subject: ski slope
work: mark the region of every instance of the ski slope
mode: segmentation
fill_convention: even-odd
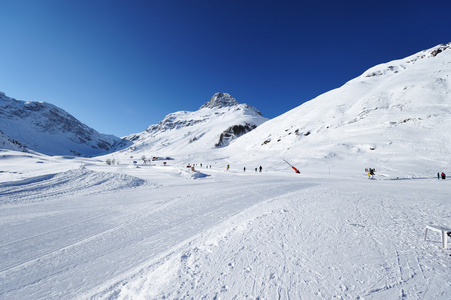
[[[431,48],[402,59],[392,61],[375,66],[338,88],[325,93],[283,114],[264,123],[255,129],[232,143],[225,149],[225,155],[244,161],[250,158],[256,158],[274,167],[284,158],[296,165],[307,167],[312,164],[341,165],[344,169],[356,165],[360,168],[370,167],[395,177],[406,177],[431,175],[439,171],[447,171],[451,162],[449,158],[451,136],[447,126],[451,121],[451,80],[451,43]]]
[[[357,176],[353,173],[324,175],[312,172],[296,174],[289,168],[286,172],[263,169],[263,172],[244,171],[231,165],[230,171],[225,172],[226,160],[194,172],[174,161],[163,167],[161,163],[135,166],[128,164],[111,166],[94,159],[73,159],[38,156],[11,151],[2,151],[0,184],[0,299],[365,299],[451,299],[450,249],[442,249],[439,235],[432,232],[424,242],[424,229],[427,224],[450,225],[449,195],[451,191],[451,182],[435,178],[390,180],[368,180],[365,174]]]

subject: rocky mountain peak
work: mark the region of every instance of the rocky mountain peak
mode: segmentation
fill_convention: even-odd
[[[200,107],[200,109],[207,108],[219,108],[235,106],[239,104],[230,94],[226,93],[216,93],[209,101]]]

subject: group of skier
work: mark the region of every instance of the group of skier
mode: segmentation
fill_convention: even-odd
[[[257,169],[257,167],[254,169],[256,173],[259,169],[259,172],[262,172],[262,166],[259,166]],[[228,163],[226,170],[229,171],[230,167],[230,166]],[[245,168],[244,166],[243,171],[246,172],[246,167]]]
[[[366,171],[368,175],[368,179],[374,179],[375,171],[377,171],[373,168],[369,168],[365,169],[365,173]]]
[[[368,178],[369,179],[374,179],[375,171],[375,169],[373,168],[369,168],[365,169],[365,172],[367,172]],[[443,172],[439,172],[437,173],[437,177],[440,181],[440,179],[446,179],[446,174]]]
[[[201,163],[199,164],[198,162],[197,164],[195,163],[191,165],[194,167],[198,166],[203,167],[203,164]],[[204,167],[208,169],[210,169],[213,167],[210,165],[205,165]],[[188,163],[188,167],[191,167],[190,163],[189,165]]]
[[[261,171],[262,173],[262,166],[260,166],[257,168],[257,167],[254,169],[256,173],[258,169],[260,173]],[[243,171],[246,172],[246,167],[245,168],[244,166]],[[227,167],[227,171],[229,168],[229,164]]]
[[[441,178],[442,179],[446,179],[446,175],[443,171],[440,175],[440,172],[437,173],[437,178],[440,179]]]
[[[375,171],[377,171],[373,168],[366,168],[365,171],[367,173],[368,177],[368,179],[374,179]],[[440,179],[446,179],[446,174],[443,172],[438,172],[437,174],[437,178]],[[258,166],[260,167],[255,167],[255,172],[262,172],[262,166]],[[290,166],[297,172],[295,173],[300,173],[299,171],[290,164]],[[230,167],[229,163],[227,166],[227,171],[229,171]],[[210,168],[211,170],[211,165],[207,165],[206,168]],[[243,167],[243,171],[246,172],[246,167]],[[285,162],[289,164],[288,162],[284,160]],[[202,164],[199,165],[202,167]]]
[[[200,164],[192,164],[194,165],[189,164],[187,167],[191,168],[192,167],[198,166],[202,167],[203,166],[201,162]],[[255,168],[255,172],[257,172],[259,169],[259,172],[262,172],[262,166],[260,166]],[[227,164],[226,170],[229,171],[230,167],[230,164]],[[212,168],[211,165],[206,165],[205,168],[210,169]],[[243,168],[244,172],[246,171],[246,167]]]

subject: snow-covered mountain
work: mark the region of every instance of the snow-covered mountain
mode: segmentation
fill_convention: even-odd
[[[27,150],[27,148],[18,141],[12,138],[11,138],[5,134],[0,129],[0,148],[5,149],[13,150],[18,151],[26,152]]]
[[[423,51],[406,58],[375,66],[341,87],[321,95],[280,116],[265,123],[252,132],[234,142],[227,150],[228,155],[235,157],[237,161],[245,161],[250,159],[263,162],[274,167],[284,164],[281,158],[286,158],[301,167],[318,164],[334,168],[358,168],[362,170],[366,167],[376,168],[381,173],[406,175],[413,174],[433,174],[448,168],[451,161],[451,132],[449,128],[451,121],[451,43]]]
[[[71,115],[60,108],[48,103],[30,101],[26,102],[8,97],[3,93],[0,93],[0,147],[6,149],[25,151],[31,150],[50,155],[70,155],[93,156],[103,154],[111,150],[114,144],[121,141],[118,137],[101,134],[79,121]]]
[[[173,157],[182,163],[197,160],[208,162],[223,160],[234,165],[254,167],[262,165],[267,169],[281,169],[286,167],[283,158],[300,168],[321,168],[325,170],[354,169],[358,172],[368,168],[376,168],[378,174],[390,176],[426,176],[449,169],[451,161],[451,134],[447,126],[451,123],[451,44],[437,46],[408,57],[375,66],[338,88],[321,95],[278,117],[268,121],[254,107],[238,103],[230,94],[218,93],[196,111],[181,111],[169,114],[159,123],[148,127],[145,131],[125,137],[122,142],[131,145],[111,155],[121,159],[130,157],[141,158],[141,155],[164,157]],[[0,94],[0,141],[4,148],[22,150],[26,147],[46,154],[58,154],[65,153],[89,155],[105,154],[118,139],[102,135],[82,124],[62,110],[45,103],[17,101]]]
[[[227,94],[217,94],[197,112],[176,112],[144,132],[129,137],[134,143],[133,148],[110,155],[147,154],[175,156],[168,166],[158,163],[133,167],[126,161],[109,165],[99,158],[57,157],[0,149],[0,275],[0,299],[358,299],[451,299],[449,272],[450,248],[442,237],[451,230],[449,203],[450,180],[439,180],[433,175],[450,167],[450,99],[451,45],[441,45],[407,58],[376,66],[337,89],[324,94],[260,126],[239,138],[233,138],[264,119],[254,108],[239,104]],[[34,110],[50,114],[51,106],[2,100],[1,113],[0,140],[17,150],[25,146],[5,132],[17,122],[19,132],[40,126],[62,138],[67,135],[56,120],[34,124],[45,117],[31,115]],[[195,162],[218,162],[209,168],[201,167],[195,171],[179,164],[189,157]],[[376,180],[367,180],[362,170],[367,167],[377,168]],[[303,175],[296,175],[282,162],[283,157],[300,168]],[[263,172],[248,172],[257,165],[263,165]],[[44,140],[41,131],[33,129],[40,141]],[[407,180],[422,175],[425,179]],[[232,168],[225,173],[227,163]]]
[[[196,153],[210,151],[227,146],[232,141],[250,131],[266,121],[267,121],[257,109],[247,104],[240,104],[230,95],[226,93],[216,93],[210,100],[199,108],[199,110],[193,112],[185,111],[180,111],[168,114],[164,119],[157,124],[151,125],[143,132],[124,137],[134,144],[121,152],[125,153],[134,153],[138,154],[142,153],[165,157],[174,155],[188,157]]]

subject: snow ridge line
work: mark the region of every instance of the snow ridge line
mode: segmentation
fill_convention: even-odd
[[[81,168],[60,173],[43,175],[16,181],[0,183],[0,195],[3,195],[0,205],[10,204],[27,203],[46,200],[50,198],[59,197],[62,195],[76,195],[74,194],[89,195],[137,187],[142,185],[151,184],[145,180],[135,177],[129,175],[94,171],[82,168]]]

